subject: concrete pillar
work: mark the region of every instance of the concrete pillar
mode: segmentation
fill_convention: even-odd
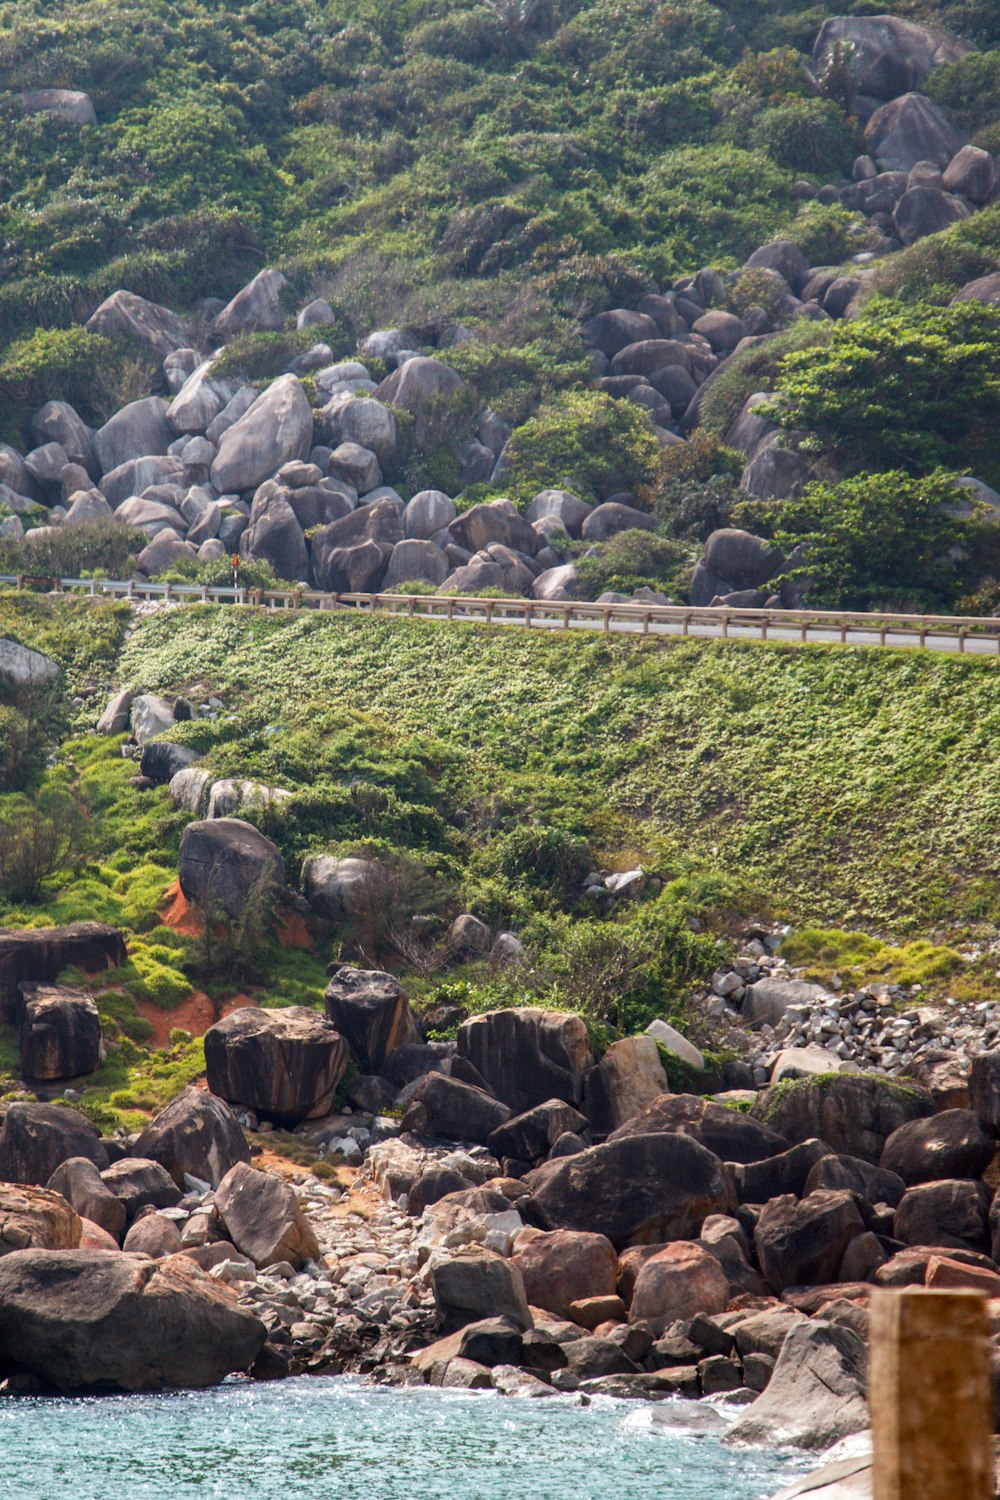
[[[909,1288],[874,1291],[871,1300],[871,1407],[874,1453],[874,1500],[994,1500],[994,1424],[989,1327],[986,1300],[980,1293]]]

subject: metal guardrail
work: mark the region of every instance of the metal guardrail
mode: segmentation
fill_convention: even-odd
[[[337,593],[298,588],[265,590],[238,587],[96,579],[42,579],[28,576],[0,575],[0,582],[17,588],[49,584],[54,592],[82,593],[89,596],[183,603],[225,603],[274,609],[331,611],[345,609],[368,613],[459,622],[505,623],[568,629],[579,626],[610,632],[617,628],[642,633],[698,635],[708,631],[726,638],[755,638],[766,641],[777,631],[784,641],[796,635],[803,642],[848,644],[852,633],[878,637],[878,644],[901,643],[925,646],[929,639],[955,643],[955,649],[963,653],[971,637],[983,646],[988,642],[1000,656],[1000,621],[993,618],[804,610],[747,609],[656,605],[637,602],[603,604],[580,601],[549,601],[515,598],[379,593]]]

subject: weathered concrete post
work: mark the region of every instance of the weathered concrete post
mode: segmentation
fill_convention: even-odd
[[[993,1411],[990,1340],[986,1298],[976,1292],[908,1288],[873,1292],[871,1303],[871,1409],[874,1451],[874,1500],[994,1500]]]

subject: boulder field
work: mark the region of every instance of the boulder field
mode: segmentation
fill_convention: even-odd
[[[309,1371],[374,1373],[382,1380],[537,1396],[576,1392],[641,1400],[711,1397],[734,1408],[727,1443],[780,1444],[816,1454],[866,1427],[868,1299],[873,1286],[966,1287],[1000,1300],[1000,1220],[992,1189],[1000,1114],[994,1053],[972,1059],[968,1107],[937,1107],[929,1089],[860,1071],[785,1078],[758,1092],[752,1112],[698,1095],[653,1089],[642,1047],[603,1073],[576,1015],[542,1010],[499,1011],[462,1021],[455,1044],[424,1043],[400,985],[385,973],[336,967],[325,1011],[236,1012],[207,1034],[208,1089],[187,1088],[137,1136],[106,1138],[70,1106],[18,1100],[4,1106],[0,1131],[0,1368],[8,1394],[51,1389],[96,1392],[206,1385],[238,1370],[262,1379]],[[303,1145],[337,1167],[325,1179],[281,1167],[264,1149],[278,1138]],[[351,1076],[353,1106],[331,1114],[332,1078],[349,1058],[372,1071]]]

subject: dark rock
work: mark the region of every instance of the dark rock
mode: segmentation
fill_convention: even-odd
[[[108,1159],[97,1130],[87,1119],[76,1111],[59,1105],[15,1102],[7,1106],[0,1131],[0,1180],[41,1186],[46,1185],[58,1167],[73,1157],[85,1157],[101,1169],[107,1167]]]
[[[620,309],[614,309],[597,315],[585,323],[583,331],[587,345],[600,350],[610,358],[626,346],[645,339],[657,339],[661,337],[661,330],[656,321],[646,313]]]
[[[279,580],[305,581],[309,579],[309,559],[302,527],[290,503],[276,495],[269,500],[265,509],[251,517],[250,524],[240,540],[240,555],[267,562]]]
[[[615,1141],[653,1133],[679,1133],[690,1137],[722,1160],[739,1163],[758,1162],[786,1151],[788,1143],[778,1133],[746,1115],[693,1095],[663,1095],[612,1134],[610,1140]]]
[[[985,1127],[995,1135],[1000,1134],[1000,1052],[977,1054],[972,1060],[969,1078],[969,1106]]]
[[[333,592],[365,591],[360,587],[354,588],[362,572],[368,581],[373,580],[388,561],[393,547],[404,539],[400,506],[395,500],[385,497],[369,505],[365,505],[314,533],[311,542],[312,565],[317,588]],[[365,550],[353,555],[357,547]]]
[[[177,772],[190,766],[200,759],[200,752],[188,746],[156,738],[145,742],[143,746],[140,761],[140,774],[156,784],[167,784]]]
[[[398,1046],[415,1040],[418,1034],[402,986],[387,972],[362,970],[345,965],[334,974],[325,992],[326,1013],[348,1044],[356,1061],[364,1073],[381,1074],[386,1060]]]
[[[484,1144],[495,1129],[510,1119],[510,1111],[506,1105],[475,1088],[439,1072],[430,1072],[413,1084],[403,1123],[405,1129],[419,1133]]]
[[[924,1285],[927,1269],[931,1260],[940,1257],[942,1248],[930,1246],[915,1246],[896,1251],[874,1274],[874,1281],[878,1286],[897,1287],[912,1285]],[[986,1255],[957,1246],[947,1248],[948,1259],[982,1270],[996,1272],[996,1263]]]
[[[285,1121],[322,1117],[331,1112],[335,1093],[348,1064],[348,1045],[329,1020],[304,1006],[269,1011],[249,1007],[237,1010],[213,1025],[205,1034],[205,1054],[209,1090],[231,1103],[248,1107],[270,1117]]]
[[[893,1232],[896,1239],[908,1245],[967,1249],[983,1253],[990,1247],[989,1220],[990,1194],[983,1184],[965,1179],[936,1181],[909,1188],[896,1209]]]
[[[823,1139],[834,1153],[857,1157],[877,1165],[888,1137],[905,1122],[934,1114],[934,1104],[929,1094],[920,1087],[874,1076],[841,1074],[801,1079],[761,1093],[751,1112],[794,1143],[813,1138]]]
[[[92,1073],[101,1061],[102,1033],[100,1017],[94,1001],[86,993],[63,987],[25,982],[20,985],[22,1013],[20,1037],[20,1061],[24,1078],[46,1081],[71,1078]]]
[[[458,545],[473,554],[497,544],[531,556],[538,548],[538,538],[528,520],[517,512],[509,502],[501,501],[473,506],[451,522],[448,531]]]
[[[908,1187],[943,1179],[979,1178],[989,1165],[996,1151],[996,1141],[992,1132],[986,1129],[974,1112],[962,1109],[945,1110],[927,1119],[913,1120],[899,1127],[887,1140],[881,1159],[882,1168],[898,1175]]]
[[[917,186],[908,190],[898,203],[895,213],[896,232],[904,245],[911,245],[926,236],[940,232],[953,224],[969,217],[969,210],[959,199],[935,187]]]
[[[180,1201],[182,1194],[168,1172],[157,1162],[130,1155],[111,1165],[100,1174],[103,1184],[125,1206],[126,1222],[131,1223],[143,1207],[164,1208],[176,1206]]]
[[[884,1203],[894,1208],[902,1198],[906,1185],[901,1177],[892,1171],[875,1167],[857,1158],[830,1154],[820,1159],[810,1171],[802,1189],[802,1197],[821,1189],[849,1191],[870,1203]]]
[[[518,1365],[522,1363],[524,1336],[522,1330],[502,1317],[491,1317],[467,1325],[456,1332],[435,1342],[412,1357],[412,1366],[426,1375],[435,1383],[432,1374],[433,1369],[453,1359],[469,1360],[488,1368],[500,1365]]]
[[[600,542],[627,530],[655,530],[657,524],[655,516],[627,505],[610,501],[597,506],[585,520],[582,527],[582,536],[585,541]]]
[[[414,1184],[408,1195],[408,1212],[414,1217],[420,1217],[426,1208],[435,1204],[448,1195],[470,1189],[475,1185],[455,1168],[441,1166],[424,1173]]]
[[[447,1335],[486,1318],[506,1318],[516,1330],[528,1331],[533,1325],[520,1272],[512,1262],[488,1251],[471,1250],[431,1264],[430,1279],[443,1333]]]
[[[729,581],[733,588],[750,589],[758,587],[780,570],[783,560],[780,551],[768,542],[749,533],[735,528],[725,528],[714,532],[708,538],[705,545],[704,564],[712,573]]]
[[[593,1061],[585,1025],[580,1016],[574,1013],[525,1008],[490,1012],[470,1018],[458,1028],[457,1051],[476,1067],[496,1096],[519,1113],[556,1098],[577,1106],[582,1097],[584,1076]]]
[[[142,1132],[135,1144],[135,1155],[157,1162],[165,1168],[179,1188],[184,1189],[185,1173],[215,1187],[236,1162],[250,1163],[250,1151],[242,1130],[227,1104],[213,1093],[190,1086],[167,1105]]]
[[[969,301],[976,301],[986,306],[1000,306],[1000,271],[966,283],[952,299],[951,305]]]
[[[942,186],[947,193],[960,195],[978,205],[984,205],[989,201],[997,184],[997,169],[995,161],[989,152],[970,145],[961,149],[947,167],[942,180]]]
[[[27,929],[0,929],[0,1018],[10,1023],[20,1021],[20,1001],[18,986],[23,980],[53,983],[63,969],[74,967],[91,973],[119,967],[127,961],[127,951],[122,933],[116,928],[94,922],[82,922],[63,927]]]
[[[276,1176],[255,1169],[239,1162],[224,1177],[215,1194],[216,1210],[235,1246],[260,1268],[286,1261],[297,1269],[306,1261],[316,1261],[320,1253],[317,1239],[291,1187]]]
[[[918,86],[940,65],[956,62],[973,48],[950,32],[888,15],[837,16],[824,22],[813,48],[813,59],[820,68],[838,46],[846,57],[857,93],[878,100],[892,100]]]
[[[256,892],[284,883],[284,861],[277,846],[246,821],[234,818],[220,818],[188,823],[181,838],[178,873],[181,890],[188,900],[211,912],[219,908],[230,917],[239,918]]]
[[[609,1339],[598,1337],[584,1337],[563,1345],[568,1368],[582,1381],[613,1375],[638,1374],[638,1366],[617,1343]]]
[[[384,1064],[384,1076],[396,1089],[401,1089],[429,1073],[443,1070],[446,1062],[455,1053],[455,1043],[405,1044],[396,1048]]]
[[[122,1247],[126,1253],[141,1253],[156,1259],[179,1253],[182,1247],[181,1236],[176,1224],[153,1210],[141,1213],[126,1235]]]
[[[729,1186],[720,1160],[687,1136],[674,1134],[636,1136],[593,1147],[577,1155],[549,1162],[536,1169],[527,1179],[532,1195],[526,1207],[536,1221],[548,1228],[578,1229],[606,1235],[619,1250],[629,1245],[663,1242],[697,1235],[707,1215],[726,1211],[729,1205]]]
[[[133,1255],[110,1255],[105,1252],[24,1250],[0,1260],[0,1360],[37,1375],[50,1387],[73,1392],[136,1391],[213,1385],[230,1373],[250,1368],[264,1342],[265,1326],[248,1311],[238,1306],[232,1293],[181,1255],[158,1263]]]
[[[800,293],[810,278],[809,263],[800,247],[791,241],[776,241],[767,244],[754,251],[745,264],[751,268],[763,268],[776,271],[796,294]]]
[[[938,107],[922,94],[909,92],[883,105],[871,116],[865,131],[865,138],[871,151],[891,168],[907,172],[919,162],[928,161],[943,169],[966,143],[966,138],[950,122]]]
[[[546,1155],[562,1134],[584,1131],[587,1127],[587,1119],[571,1106],[558,1099],[552,1099],[508,1120],[492,1132],[487,1143],[491,1152],[498,1157],[515,1157],[533,1163]]]
[[[820,1190],[799,1201],[790,1194],[765,1203],[756,1228],[754,1243],[762,1273],[775,1292],[781,1293],[786,1287],[828,1283],[837,1280],[845,1250],[854,1237],[864,1232],[865,1226],[852,1192]]]

